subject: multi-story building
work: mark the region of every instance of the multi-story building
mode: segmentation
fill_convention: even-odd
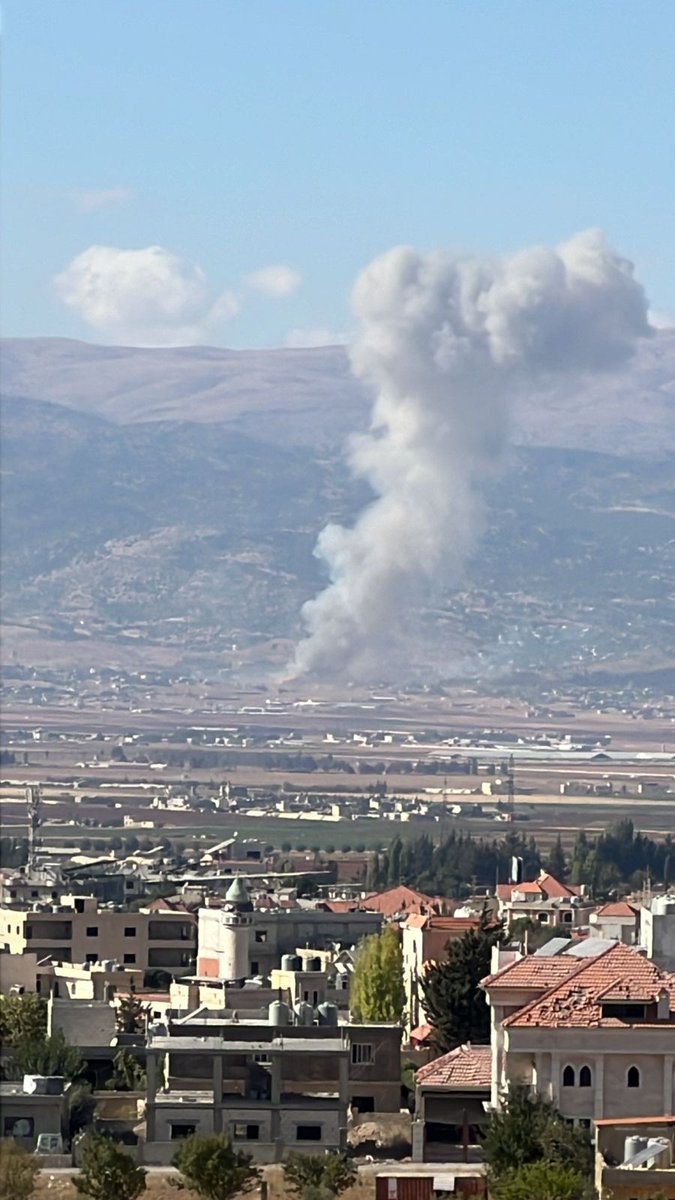
[[[588,925],[589,917],[595,906],[583,896],[581,887],[562,883],[543,870],[535,881],[499,884],[496,890],[498,905],[498,917],[505,920],[509,926],[519,919],[526,918],[543,925],[561,925],[574,929]]]
[[[653,898],[650,904],[640,908],[640,939],[649,957],[666,970],[675,971],[675,893],[671,893]]]
[[[673,1113],[675,1058],[675,976],[663,970],[634,948],[618,943],[581,945],[557,956],[535,954],[512,963],[482,982],[491,1006],[492,1078],[492,1104],[498,1105],[506,1086],[515,1081],[528,1084],[553,1101],[564,1117],[582,1125],[609,1118],[668,1115]]]
[[[426,1018],[420,981],[424,976],[426,964],[443,959],[448,944],[477,926],[479,917],[459,917],[416,914],[412,913],[401,926],[403,968],[406,999],[406,1022],[409,1032],[424,1025]]]
[[[172,975],[183,974],[193,968],[196,948],[196,922],[193,913],[178,910],[156,911],[145,909],[134,912],[99,905],[95,897],[63,896],[59,905],[35,905],[31,910],[7,905],[0,908],[0,943],[12,954],[34,953],[39,960],[51,957],[53,961],[90,964],[111,960],[123,966],[134,966],[144,971],[160,969]]]
[[[289,1149],[313,1151],[345,1149],[348,1105],[362,1112],[399,1112],[401,1099],[400,1070],[400,1028],[394,1025],[340,1023],[336,1007],[327,1003],[316,1010],[304,1002],[294,1009],[280,1001],[274,1001],[267,1019],[234,1019],[199,1012],[170,1024],[168,1034],[150,1037],[147,1048],[148,1076],[146,1162],[170,1162],[177,1140],[194,1133],[225,1131],[259,1161],[279,1161]]]
[[[382,928],[383,918],[380,913],[360,911],[338,913],[312,908],[270,909],[260,910],[254,909],[242,878],[236,877],[226,895],[222,907],[208,907],[199,909],[197,972],[199,976],[235,982],[252,975],[268,976],[284,955],[295,955],[305,946],[316,950],[353,946],[363,937],[377,932]]]

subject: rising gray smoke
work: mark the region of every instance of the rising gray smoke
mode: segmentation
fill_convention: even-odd
[[[353,301],[360,328],[351,353],[353,371],[375,392],[370,432],[353,440],[351,462],[355,474],[368,480],[377,496],[350,529],[331,524],[321,532],[315,553],[326,563],[331,583],[302,609],[308,635],[298,646],[293,671],[344,674],[351,678],[385,676],[393,647],[401,635],[421,584],[431,581],[440,587],[457,581],[482,524],[481,481],[493,470],[508,441],[510,413],[515,395],[555,375],[573,376],[614,366],[631,354],[636,339],[649,333],[646,298],[629,262],[618,255],[597,230],[580,233],[556,249],[536,247],[499,259],[460,257],[441,250],[424,255],[406,247],[395,248],[373,261],[356,280]]]

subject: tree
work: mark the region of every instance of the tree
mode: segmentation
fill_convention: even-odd
[[[301,1200],[331,1200],[356,1182],[357,1172],[352,1163],[343,1156],[336,1152],[326,1154],[308,1155],[298,1152],[291,1152],[283,1164],[284,1181],[291,1192]]]
[[[242,1151],[235,1150],[229,1138],[223,1133],[201,1136],[194,1135],[184,1140],[173,1159],[173,1164],[184,1178],[176,1184],[181,1189],[191,1189],[203,1200],[229,1200],[239,1194],[250,1190],[259,1180],[259,1171],[252,1164],[251,1156]]]
[[[499,1109],[491,1113],[482,1145],[489,1168],[493,1191],[502,1179],[528,1165],[542,1161],[561,1165],[576,1173],[586,1184],[593,1177],[593,1152],[589,1136],[586,1131],[569,1126],[552,1103],[534,1092],[525,1083],[511,1086],[502,1099]]]
[[[144,1091],[147,1085],[147,1076],[131,1052],[127,1049],[120,1049],[113,1059],[113,1075],[106,1085],[109,1090],[130,1091]]]
[[[24,1150],[11,1139],[0,1140],[0,1200],[29,1200],[33,1194],[40,1168],[36,1158]]]
[[[545,865],[545,869],[556,879],[561,882],[565,881],[568,872],[566,856],[563,847],[560,833],[558,833],[556,840],[551,850]]]
[[[94,1132],[86,1136],[81,1153],[81,1172],[72,1179],[77,1193],[93,1200],[109,1200],[112,1196],[117,1200],[136,1200],[146,1189],[146,1172],[135,1163],[131,1155],[103,1134]]]
[[[458,939],[448,943],[445,959],[430,966],[424,977],[420,979],[427,1018],[434,1031],[434,1041],[442,1052],[449,1051],[462,1044],[472,1042],[480,1044],[489,1042],[489,1008],[483,992],[479,989],[480,981],[489,973],[492,948],[502,942],[504,935],[503,922],[495,922],[485,906],[477,926]]]
[[[31,993],[20,995],[0,995],[0,1041],[3,1045],[14,1047],[25,1040],[29,1042],[41,1041],[46,1037],[47,1027],[47,1003],[44,997]]]
[[[57,1030],[52,1036],[33,1041],[25,1039],[15,1045],[11,1058],[12,1065],[18,1075],[31,1074],[50,1076],[62,1076],[70,1081],[80,1077],[85,1069],[85,1062],[78,1048],[69,1045],[62,1030]]]
[[[388,926],[379,934],[375,934],[363,939],[358,950],[352,980],[350,995],[350,1006],[352,1013],[358,1020],[400,1023],[405,1009],[402,954],[398,936],[393,926]]]
[[[493,1200],[581,1200],[588,1193],[587,1184],[576,1171],[559,1163],[540,1160],[506,1172],[500,1179],[492,1184],[491,1193]]]
[[[145,1032],[152,1007],[135,995],[132,987],[128,995],[121,996],[117,1005],[115,1015],[116,1028],[118,1033],[133,1035],[139,1035]]]

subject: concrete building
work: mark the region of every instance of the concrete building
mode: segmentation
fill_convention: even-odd
[[[651,905],[643,907],[640,911],[640,938],[649,958],[667,971],[675,971],[675,894],[670,894],[652,898]]]
[[[225,1131],[260,1162],[279,1161],[288,1150],[345,1150],[348,1106],[363,1111],[399,1112],[400,1104],[400,1029],[392,1025],[339,1025],[337,1010],[329,1004],[318,1010],[319,1025],[311,1005],[301,1003],[295,1012],[279,1000],[271,1004],[267,1020],[234,1020],[200,1012],[171,1023],[168,1036],[151,1036],[146,1053],[148,1083],[145,1161],[152,1163],[170,1162],[176,1141],[192,1133]]]
[[[316,908],[271,909],[263,911],[244,907],[245,901],[232,897],[230,889],[221,908],[200,908],[198,915],[198,939],[197,974],[202,977],[235,980],[254,975],[268,976],[273,968],[278,966],[283,955],[295,955],[301,947],[310,947],[316,950],[354,946],[362,937],[378,932],[384,923],[381,913],[360,911],[339,913],[322,911]],[[243,885],[241,880],[235,880],[238,891]]]
[[[409,1032],[425,1024],[426,1017],[420,980],[424,975],[426,964],[444,958],[447,945],[478,925],[479,917],[432,916],[412,913],[401,926],[401,940],[405,990],[406,994],[406,1027]]]
[[[666,1200],[675,1200],[675,1116],[603,1119],[596,1122],[596,1161],[595,1184],[599,1200],[650,1200],[661,1195]]]
[[[615,940],[628,945],[634,945],[639,941],[640,923],[640,909],[624,901],[605,904],[589,916],[589,927],[594,935]]]
[[[412,1129],[412,1156],[414,1161],[444,1161],[461,1145],[466,1132],[467,1144],[475,1144],[486,1120],[485,1105],[490,1101],[491,1087],[491,1046],[462,1045],[420,1068],[416,1074],[415,1113]]]
[[[196,927],[194,915],[188,912],[128,911],[101,906],[93,896],[63,896],[60,905],[35,905],[31,910],[7,905],[0,908],[0,942],[12,954],[34,953],[39,961],[48,958],[61,962],[90,963],[112,960],[123,966],[134,966],[141,970],[160,969],[173,975],[183,974],[194,966]]]
[[[675,1064],[675,976],[665,972],[632,947],[611,943],[602,950],[582,943],[557,956],[534,954],[514,963],[482,981],[491,1007],[492,1103],[497,1106],[508,1083],[518,1080],[535,1088],[555,1104],[565,1118],[585,1126],[602,1119],[672,1114]]]
[[[62,1077],[43,1077],[25,1076],[22,1081],[0,1081],[0,1133],[3,1138],[11,1138],[30,1153],[35,1150],[40,1135],[58,1135],[64,1138],[67,1132],[67,1088]]]

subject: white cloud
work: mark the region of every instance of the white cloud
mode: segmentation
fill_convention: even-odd
[[[288,265],[276,264],[261,268],[247,275],[244,282],[251,289],[271,298],[282,298],[293,294],[302,285],[302,276],[298,271]]]
[[[69,194],[78,211],[85,213],[95,213],[106,210],[123,208],[128,206],[134,198],[134,193],[132,189],[125,187],[114,187],[106,189],[76,189]]]
[[[98,333],[110,341],[145,346],[170,346],[196,344],[207,339],[214,327],[234,316],[239,310],[238,298],[232,292],[214,293],[201,269],[160,246],[131,250],[114,247],[93,245],[75,257],[54,281],[57,292],[62,300],[73,309]]]
[[[350,341],[349,336],[344,333],[337,333],[324,328],[297,328],[289,331],[284,342],[288,348],[314,348],[332,345],[345,345]]]
[[[675,315],[662,311],[650,309],[648,316],[650,324],[657,329],[662,329],[671,330],[675,328]]]

